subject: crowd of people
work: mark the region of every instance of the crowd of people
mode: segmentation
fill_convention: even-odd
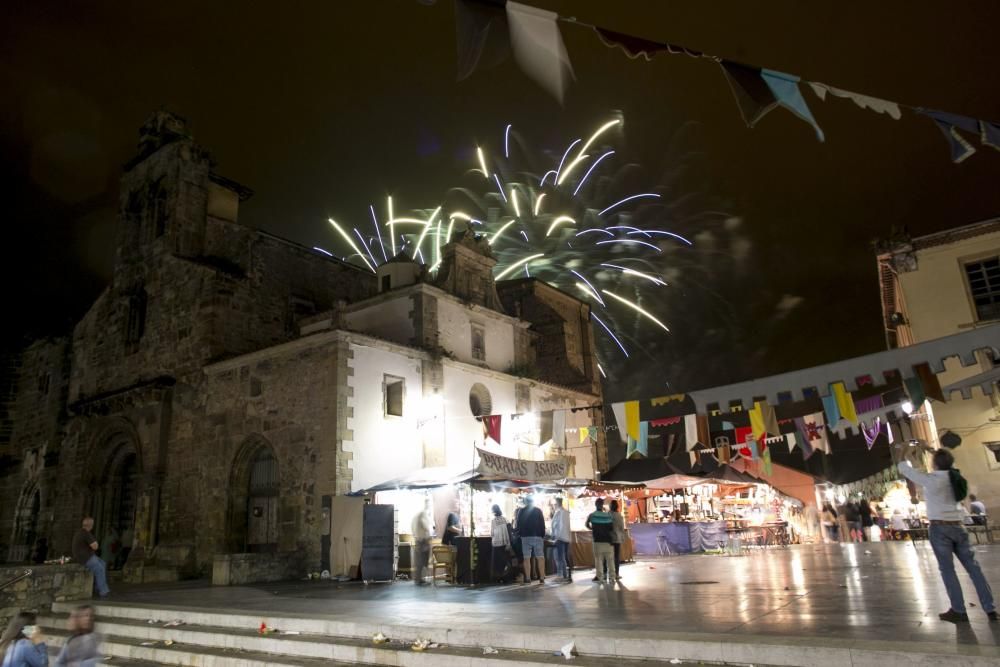
[[[36,614],[29,612],[21,612],[12,619],[0,638],[0,656],[3,656],[1,667],[45,667],[49,666],[48,649],[45,636],[37,621]],[[103,656],[100,650],[100,637],[94,630],[95,613],[90,605],[82,605],[73,610],[68,620],[69,635],[66,639],[54,663],[55,667],[94,667],[102,662]]]
[[[542,509],[536,506],[533,496],[524,496],[523,505],[517,508],[512,522],[505,517],[499,505],[492,505],[490,570],[493,581],[499,583],[545,584],[546,578],[546,542],[551,543],[555,575],[558,581],[572,582],[573,567],[571,545],[573,540],[570,524],[570,513],[564,506],[564,498],[553,498],[547,519]],[[612,499],[605,510],[605,499],[597,498],[593,512],[587,517],[586,526],[592,535],[595,567],[594,582],[620,582],[621,546],[626,538],[625,522],[618,501]],[[426,573],[431,551],[432,530],[429,507],[415,516],[411,528],[415,543],[414,581],[418,585],[426,585]],[[452,511],[448,515],[441,539],[442,545],[452,545],[460,532],[458,514]]]
[[[888,508],[876,499],[870,500],[863,498],[857,500],[849,500],[836,506],[829,502],[822,505],[821,520],[825,536],[829,542],[860,542],[902,540],[907,538],[907,531],[923,528],[923,522],[918,517],[905,514],[898,508]],[[987,517],[985,504],[972,493],[968,498],[968,503],[958,505],[962,523],[967,526],[987,526]]]

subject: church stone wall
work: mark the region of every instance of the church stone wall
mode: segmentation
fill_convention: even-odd
[[[15,384],[15,398],[11,403],[12,427],[10,441],[0,447],[0,505],[6,510],[0,513],[0,561],[11,556],[10,548],[14,546],[16,557],[32,548],[33,537],[46,536],[52,524],[52,498],[45,490],[44,480],[59,463],[65,401],[68,387],[69,359],[69,342],[67,338],[52,338],[33,342],[21,354],[12,380]],[[30,496],[35,489],[40,491],[40,512],[32,529],[15,534],[16,513],[23,509],[23,502],[32,503]]]
[[[170,457],[161,516],[161,532],[175,540],[193,539],[201,569],[209,568],[214,553],[225,553],[232,485],[238,483],[237,466],[242,449],[249,441],[265,441],[277,457],[280,482],[278,552],[304,552],[306,562],[314,566],[320,561],[320,524],[323,495],[335,495],[337,484],[337,386],[338,346],[334,340],[320,345],[306,339],[206,368],[202,386],[185,393],[179,392],[174,417],[174,434],[171,445],[178,455]]]

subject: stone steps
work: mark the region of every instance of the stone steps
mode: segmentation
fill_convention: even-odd
[[[415,618],[412,624],[395,624],[343,614],[305,616],[288,613],[250,613],[240,610],[109,601],[96,604],[99,630],[106,638],[106,655],[158,664],[203,667],[245,667],[362,664],[401,667],[502,667],[568,664],[590,667],[617,665],[624,667],[662,667],[680,664],[763,665],[805,667],[913,667],[917,665],[960,665],[964,667],[996,667],[1000,662],[1000,648],[994,646],[923,642],[844,639],[809,636],[783,636],[724,633],[611,630],[587,627],[528,627],[451,622],[449,627],[435,627]],[[54,603],[53,612],[39,621],[44,628],[62,628],[73,603]],[[568,662],[554,651],[573,641],[578,655]],[[410,649],[416,639],[427,639],[441,647],[419,652]],[[376,646],[371,637],[378,632],[394,641]],[[262,621],[279,632],[262,635],[257,631]],[[185,621],[180,627],[163,627],[174,618]],[[500,652],[485,656],[482,648],[492,647]]]
[[[362,635],[349,636],[328,633],[330,621],[290,617],[266,619],[269,626],[280,630],[262,636],[257,629],[261,620],[256,616],[170,611],[141,607],[102,604],[98,608],[97,631],[103,635],[103,652],[114,659],[107,664],[116,665],[123,658],[159,665],[189,665],[193,667],[309,667],[365,664],[401,667],[508,667],[565,664],[565,658],[551,650],[533,650],[496,646],[496,653],[484,654],[482,644],[464,646],[444,643],[422,651],[412,650],[413,640],[429,634],[412,630],[407,634],[390,635],[390,641],[375,645],[370,636],[379,630],[360,623],[345,624]],[[628,667],[660,667],[671,663],[666,661],[622,658],[605,655],[577,655],[572,663],[581,667],[602,667],[612,665]],[[65,626],[69,605],[55,605],[54,613],[38,619],[55,645],[60,646],[68,633],[47,629]],[[192,621],[176,627],[164,627],[164,623],[178,616]],[[332,629],[345,630],[344,624],[335,622]],[[195,622],[215,621],[222,624],[200,624]]]
[[[96,664],[102,667],[161,667],[164,663],[155,662],[144,660],[116,657],[106,653],[106,659]],[[62,646],[68,635],[64,632],[46,630],[47,643],[49,656],[49,664],[53,664]]]

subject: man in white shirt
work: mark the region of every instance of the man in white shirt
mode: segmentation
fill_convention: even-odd
[[[972,523],[976,525],[986,525],[986,507],[984,503],[978,499],[976,495],[970,493],[969,497],[970,513],[972,517]]]
[[[555,552],[557,573],[566,581],[572,581],[572,574],[568,564],[568,551],[572,538],[570,526],[570,514],[563,506],[563,498],[556,496],[551,521],[551,530],[552,536],[555,541]]]
[[[934,470],[929,473],[918,471],[907,461],[901,462],[898,467],[900,474],[923,488],[928,518],[930,523],[929,537],[951,605],[949,611],[939,614],[941,620],[957,623],[967,623],[969,620],[961,587],[954,565],[953,556],[957,557],[973,581],[982,607],[991,621],[999,620],[991,590],[972,551],[967,533],[963,526],[963,515],[959,507],[952,486],[949,472],[954,464],[954,458],[948,450],[940,449],[934,452],[933,459]]]
[[[430,520],[430,508],[428,503],[424,510],[416,514],[412,521],[412,534],[415,541],[414,560],[414,580],[417,585],[426,585],[427,583],[424,577],[430,554],[431,525]]]

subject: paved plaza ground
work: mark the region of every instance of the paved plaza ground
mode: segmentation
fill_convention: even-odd
[[[976,653],[992,655],[1000,644],[1000,623],[988,623],[968,578],[961,574],[972,623],[958,626],[939,621],[936,615],[949,605],[928,543],[889,543],[797,546],[738,557],[699,555],[654,558],[640,556],[622,568],[623,583],[613,586],[591,583],[592,571],[577,570],[573,584],[549,583],[544,586],[418,587],[409,582],[365,585],[359,583],[297,582],[231,587],[210,587],[202,583],[136,588],[121,587],[114,593],[113,602],[195,607],[246,613],[308,615],[418,626],[495,628],[517,627],[591,629],[602,632],[637,631],[732,637],[732,641],[753,641],[753,637],[790,638],[807,646],[813,637],[818,644],[868,642],[962,645]],[[977,556],[994,588],[1000,593],[1000,545],[976,547]]]

